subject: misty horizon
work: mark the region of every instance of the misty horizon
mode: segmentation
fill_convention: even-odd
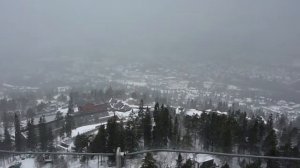
[[[300,4],[298,1],[253,1],[249,2],[233,1],[220,2],[214,1],[190,1],[186,2],[176,1],[134,1],[130,3],[123,1],[114,1],[110,2],[96,1],[85,2],[77,1],[48,1],[44,2],[31,0],[22,2],[6,1],[0,1],[0,20],[1,24],[0,31],[0,57],[11,62],[24,62],[30,65],[30,59],[41,59],[41,60],[66,58],[71,59],[78,58],[102,60],[117,59],[147,60],[154,59],[202,61],[200,59],[223,60],[230,59],[240,61],[268,62],[299,61],[299,47],[300,23],[298,19],[300,15],[297,8]]]

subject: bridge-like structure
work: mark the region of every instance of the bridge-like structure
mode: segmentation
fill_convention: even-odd
[[[51,155],[51,156],[55,155],[60,156],[60,155],[79,156],[86,156],[95,157],[95,155],[98,159],[98,168],[99,168],[100,162],[100,157],[102,163],[102,157],[115,157],[116,159],[116,168],[121,168],[121,162],[122,158],[133,157],[131,156],[141,155],[147,153],[154,153],[165,152],[176,153],[199,154],[203,154],[222,157],[230,157],[254,159],[263,159],[278,160],[283,161],[281,160],[290,161],[299,161],[300,163],[300,158],[292,157],[269,156],[257,155],[238,154],[232,153],[224,153],[216,152],[198,151],[189,150],[171,149],[152,149],[139,151],[130,153],[122,152],[121,152],[120,148],[116,148],[116,153],[86,153],[64,152],[28,152],[10,151],[0,150],[0,156],[3,155],[2,159],[4,159],[4,155],[22,155],[26,154],[31,155]]]

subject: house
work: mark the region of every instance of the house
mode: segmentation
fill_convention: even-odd
[[[187,157],[190,158],[194,163],[194,168],[216,168],[217,166],[215,162],[215,159],[210,155],[203,154],[199,154],[195,155],[191,154]]]
[[[107,112],[109,107],[110,106],[106,103],[102,104],[98,104],[96,105],[92,103],[88,103],[82,106],[79,106],[79,112],[84,113],[96,113]]]
[[[216,168],[217,167],[215,163],[214,164],[214,159],[210,159],[212,160],[208,160],[201,163],[197,163],[196,161],[195,165],[195,168]]]
[[[126,112],[132,110],[132,109],[129,105],[122,101],[114,99],[110,99],[109,101],[109,105],[110,105],[112,111]]]

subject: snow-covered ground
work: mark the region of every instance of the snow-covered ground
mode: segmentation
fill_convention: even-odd
[[[57,112],[61,112],[63,115],[64,116],[67,114],[68,110],[68,108],[64,108],[60,107],[61,108],[58,108]],[[77,113],[78,111],[78,107],[74,107],[74,113]]]
[[[72,130],[72,135],[70,136],[75,137],[79,134],[83,134],[90,131],[95,130],[101,125],[105,125],[107,123],[105,122],[96,124],[90,125],[88,125],[80,127],[77,128]]]
[[[131,111],[123,112],[116,111],[114,112],[109,112],[109,114],[110,116],[115,115],[119,118],[122,119],[127,120],[129,117],[132,111],[130,110]],[[133,109],[134,116],[137,116],[138,112],[138,109]]]
[[[178,154],[180,153],[172,152],[159,152],[153,156],[157,163],[160,167],[176,167],[176,161],[178,158]],[[197,161],[198,163],[202,163],[206,161],[211,160],[213,159],[214,161],[217,165],[221,165],[221,161],[217,157],[209,155],[201,154],[193,155],[195,154],[181,154],[184,161],[182,162],[184,162],[189,159]],[[126,160],[126,167],[134,168],[138,168],[141,167],[143,158],[145,157],[141,156],[138,156],[138,158]]]
[[[195,109],[190,109],[186,111],[186,115],[192,116],[196,115],[201,116],[202,113],[203,112]]]
[[[93,160],[89,160],[88,162],[81,162],[79,157],[75,158],[71,156],[63,156],[64,158],[64,160],[57,163],[55,163],[59,165],[59,167],[79,168],[97,168],[98,166],[98,160],[96,156]],[[43,164],[39,165],[36,160],[36,158],[27,158],[25,159],[20,161],[21,163],[21,168],[50,168],[58,166],[56,165],[52,165],[51,163]],[[10,163],[6,163],[5,165],[1,164],[0,163],[0,168],[6,168],[18,162],[12,162]],[[102,166],[100,162],[99,163],[99,168],[103,168],[108,167],[108,166],[105,161],[104,163],[103,161]],[[62,157],[61,155],[60,157]]]
[[[22,160],[21,163],[22,163],[21,168],[35,168],[36,167],[35,163],[35,159],[33,158],[27,158],[29,159]]]
[[[204,112],[194,109],[187,109],[186,111],[186,115],[191,116],[192,116],[196,115],[201,116],[201,114]],[[220,115],[226,115],[229,113],[225,112],[217,111],[213,111],[209,109],[209,110],[204,111],[208,113],[214,112]]]
[[[90,168],[97,168],[99,162],[99,168],[109,167],[108,166],[106,160],[108,159],[104,157],[102,163],[100,162],[101,160],[96,157],[85,162],[80,162],[80,157],[68,156],[62,156],[64,155],[58,157],[63,157],[64,159],[60,161],[56,162],[56,164],[60,164],[60,166],[64,165],[68,167],[75,168],[83,168],[81,167]],[[176,165],[176,160],[178,157],[178,153],[172,152],[173,153],[165,152],[160,152],[155,154],[154,153],[154,158],[159,166],[164,167],[175,167]],[[196,161],[199,163],[213,159],[214,161],[217,165],[221,165],[220,159],[210,155],[206,155],[200,154],[196,155],[190,154],[181,154],[183,158],[184,162],[188,159],[191,159]],[[142,161],[144,157],[145,156],[139,155],[141,156],[137,156],[133,159],[129,159],[127,158],[125,162],[125,167],[132,168],[138,168],[142,165]],[[38,162],[37,164],[36,158],[26,158],[26,159],[19,161],[22,163],[21,168],[35,168],[39,167]],[[39,165],[43,168],[54,167],[50,164],[45,164],[43,165]],[[11,165],[16,162],[6,163],[5,167],[8,167],[8,165]],[[1,166],[4,167],[4,165]]]

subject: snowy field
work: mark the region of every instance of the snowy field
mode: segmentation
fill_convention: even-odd
[[[76,137],[77,135],[86,133],[93,130],[97,130],[98,127],[102,125],[106,125],[106,122],[102,122],[104,123],[92,124],[94,125],[88,125],[80,127],[77,128],[72,130],[72,134],[71,137]]]

